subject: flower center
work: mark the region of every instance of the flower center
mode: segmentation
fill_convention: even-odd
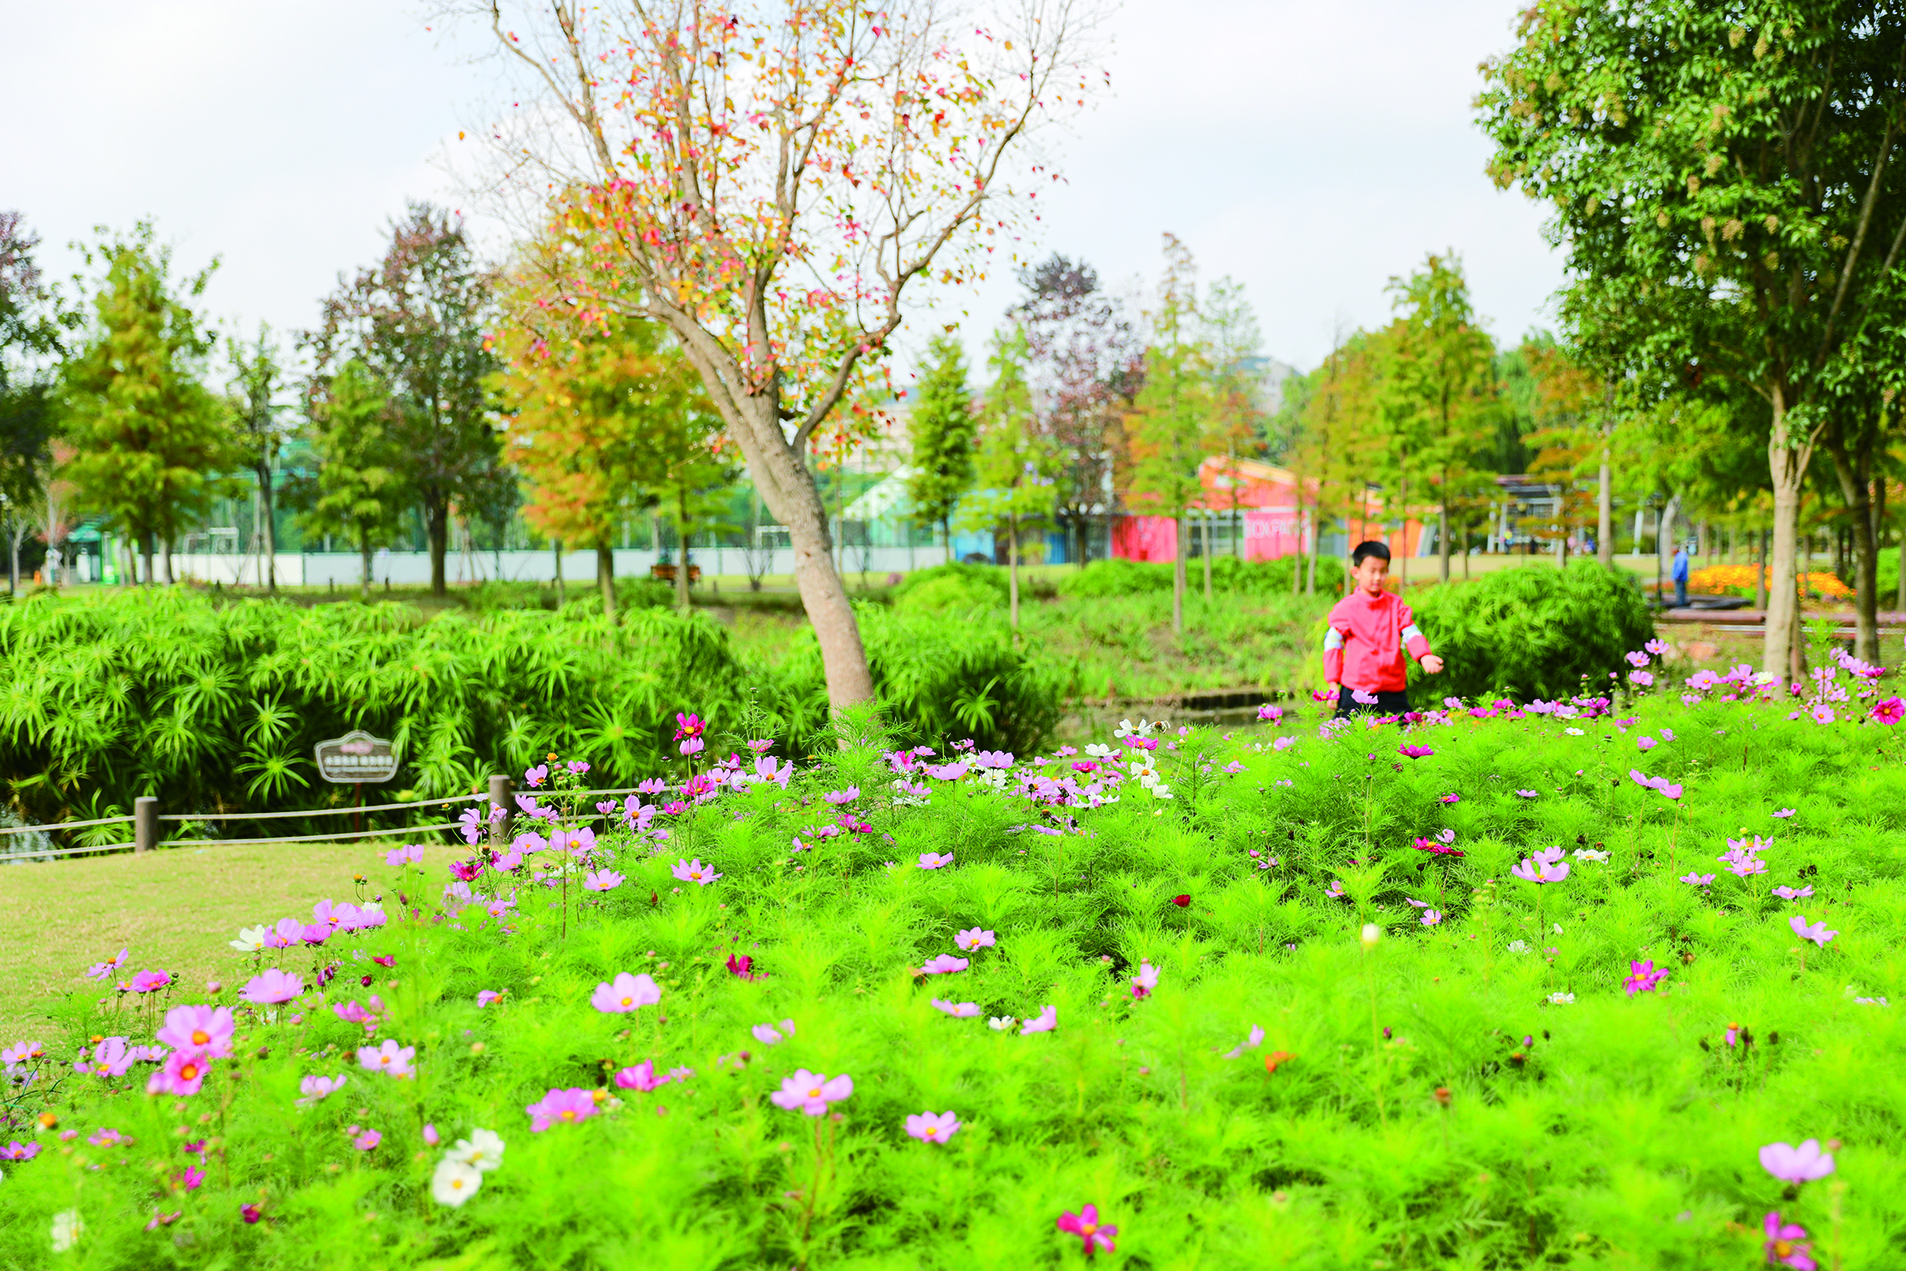
[[[560,1113],[560,1118],[567,1120],[574,1120],[577,1114],[572,1110],[565,1110]]]
[[[1089,1222],[1082,1224],[1081,1235],[1088,1238],[1096,1232],[1098,1224]]]
[[[189,1081],[196,1079],[198,1075],[199,1070],[197,1066],[188,1062],[180,1067],[180,1076],[182,1080]]]
[[[625,997],[621,1000],[621,1004],[626,1007],[631,1005],[633,1000],[631,997]]]
[[[203,1045],[208,1043],[210,1039],[209,1033],[201,1029],[195,1029],[192,1034],[192,1040],[195,1045]]]
[[[1776,1256],[1783,1259],[1789,1257],[1793,1251],[1793,1242],[1786,1240],[1775,1240],[1773,1244],[1773,1250]]]
[[[818,1087],[810,1090],[809,1098],[817,1098],[821,1097],[822,1091]]]

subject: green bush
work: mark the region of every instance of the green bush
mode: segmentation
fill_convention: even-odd
[[[1065,575],[1057,585],[1061,595],[1077,598],[1109,598],[1168,592],[1173,588],[1173,564],[1114,559],[1089,562],[1082,570]],[[1231,555],[1219,555],[1212,558],[1213,588],[1230,593],[1261,595],[1292,593],[1292,571],[1299,571],[1298,591],[1308,573],[1308,557],[1290,556],[1267,561],[1247,561]],[[1320,591],[1340,590],[1344,564],[1332,556],[1318,559],[1317,584]],[[1195,557],[1187,561],[1187,591],[1203,590],[1203,560]]]
[[[973,610],[1000,610],[1009,605],[1008,581],[1004,572],[992,567],[953,565],[936,567],[924,579],[918,574],[910,575],[894,592],[892,603],[896,612],[916,614],[962,613]]]
[[[1591,688],[1606,689],[1608,672],[1626,672],[1625,653],[1639,648],[1654,635],[1652,618],[1640,592],[1628,575],[1606,569],[1592,560],[1578,559],[1561,571],[1538,566],[1502,569],[1475,581],[1438,585],[1410,598],[1417,622],[1446,665],[1443,674],[1428,678],[1413,664],[1410,678],[1440,696],[1480,697],[1493,692],[1505,692],[1520,700],[1560,697],[1581,691],[1585,677]]]

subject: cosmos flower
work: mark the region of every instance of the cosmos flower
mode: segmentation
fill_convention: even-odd
[[[1825,1178],[1834,1172],[1835,1164],[1833,1155],[1823,1151],[1817,1139],[1808,1138],[1797,1147],[1783,1142],[1778,1142],[1764,1146],[1759,1150],[1759,1159],[1764,1168],[1777,1179],[1796,1184]]]
[[[1098,1210],[1094,1204],[1084,1204],[1078,1214],[1067,1211],[1056,1221],[1058,1231],[1081,1236],[1084,1252],[1089,1258],[1098,1251],[1113,1252],[1115,1248],[1113,1238],[1119,1229],[1113,1225],[1100,1223]]]
[[[1624,987],[1630,997],[1642,992],[1654,992],[1659,984],[1669,973],[1667,968],[1656,968],[1650,959],[1649,961],[1631,961],[1631,971],[1624,981]]]
[[[929,1111],[921,1114],[910,1115],[905,1118],[905,1133],[921,1142],[944,1143],[962,1127],[956,1115],[950,1110],[941,1114],[935,1114]]]
[[[659,987],[648,973],[633,974],[624,971],[617,975],[612,983],[599,983],[591,998],[591,1005],[603,1013],[624,1013],[659,1003],[661,995]]]
[[[850,1076],[843,1074],[831,1078],[802,1068],[782,1082],[781,1089],[770,1094],[770,1100],[777,1106],[787,1110],[799,1110],[810,1116],[820,1116],[826,1113],[830,1104],[844,1100],[852,1094],[853,1082]]]

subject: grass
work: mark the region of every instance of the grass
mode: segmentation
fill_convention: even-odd
[[[60,1072],[83,1038],[115,1032],[143,1041],[158,1013],[113,997],[99,1010],[78,972],[123,937],[148,965],[181,962],[157,927],[177,921],[228,985],[271,963],[217,950],[233,920],[266,921],[345,894],[343,859],[274,909],[242,875],[211,867],[178,885],[220,892],[219,931],[189,933],[207,898],[54,967],[44,1080],[10,1095],[11,1136],[46,1149],[6,1169],[0,1265],[48,1266],[55,1215],[76,1211],[85,1227],[74,1257],[93,1267],[268,1265],[276,1267],[1013,1268],[1080,1265],[1080,1244],[1053,1224],[1088,1203],[1118,1229],[1107,1267],[1744,1268],[1763,1264],[1762,1216],[1800,1224],[1821,1267],[1895,1266],[1906,1258],[1901,922],[1906,922],[1906,785],[1893,728],[1786,718],[1787,705],[1679,701],[1677,688],[1600,718],[1458,717],[1410,736],[1434,753],[1406,760],[1395,729],[1323,737],[1293,717],[1272,736],[1166,735],[1150,756],[1173,797],[1147,792],[1131,759],[1116,804],[1020,782],[1067,766],[909,774],[927,793],[898,792],[876,737],[824,754],[790,781],[733,793],[599,845],[626,880],[600,894],[487,872],[470,886],[517,902],[503,918],[450,898],[440,862],[420,880],[377,866],[373,886],[418,897],[422,917],[271,958],[307,981],[304,1001],[271,1014],[238,1003],[237,1040],[197,1095],[147,1097],[143,1067],[123,1083]],[[493,1128],[508,1148],[460,1208],[431,1200],[453,1138]],[[329,1009],[376,993],[379,1040],[415,1048],[416,1077],[397,1081],[357,1066],[366,1031]],[[1832,1176],[1791,1186],[1760,1168],[1761,1146],[1832,1140]],[[853,1078],[824,1120],[773,1103],[802,1071]],[[606,1014],[591,999],[620,974],[652,976],[660,1003]],[[1764,836],[1765,874],[1738,879],[1712,862],[1742,834]],[[1568,878],[1536,888],[1511,868],[1551,844],[1564,851]],[[952,1110],[962,1126],[945,1144],[910,1138],[905,1118]],[[528,1108],[569,1089],[578,1118],[533,1131]],[[1057,1027],[1033,1034],[988,1028],[987,1017],[1036,1018],[1049,1007]],[[1678,804],[1628,778],[1631,766],[1685,786]],[[675,860],[697,858],[723,875],[705,887],[682,880]],[[344,1091],[312,1102],[299,1081],[342,1073]],[[1838,933],[1820,948],[1793,935],[1796,915]],[[1646,992],[1623,988],[1643,960],[1668,973]],[[820,836],[848,788],[853,828]],[[320,965],[341,968],[322,1002],[308,989]],[[969,960],[964,970],[921,975],[941,954]],[[1462,856],[1412,850],[1447,833]],[[977,928],[997,939],[969,949],[955,935]]]
[[[139,855],[130,853],[0,869],[0,932],[35,933],[30,951],[16,943],[16,955],[0,961],[0,1035],[21,1035],[45,1027],[44,1006],[72,986],[72,967],[94,964],[130,946],[134,957],[126,974],[149,967],[167,969],[185,986],[230,974],[233,958],[228,943],[241,925],[255,924],[264,913],[276,916],[309,910],[312,895],[348,895],[354,874],[381,875],[389,843],[353,841],[341,844],[309,843],[168,850]],[[449,849],[431,848],[432,859],[449,859]]]

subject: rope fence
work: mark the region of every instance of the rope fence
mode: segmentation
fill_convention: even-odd
[[[137,797],[133,814],[85,820],[0,828],[0,835],[55,832],[132,822],[135,837],[127,842],[20,852],[14,857],[34,860],[131,850],[138,854],[158,848],[202,847],[245,844],[263,845],[319,841],[336,841],[425,834],[461,828],[463,820],[419,826],[400,826],[346,832],[255,838],[213,838],[160,841],[159,829],[161,822],[189,824],[372,813],[435,807],[466,802],[486,803],[504,809],[500,820],[483,822],[494,841],[507,841],[513,810],[513,784],[507,776],[492,775],[488,791],[434,799],[360,807],[346,806],[307,810],[159,815],[157,796]],[[637,787],[558,792],[564,799],[640,793]],[[584,819],[606,819],[604,814],[592,811]]]

